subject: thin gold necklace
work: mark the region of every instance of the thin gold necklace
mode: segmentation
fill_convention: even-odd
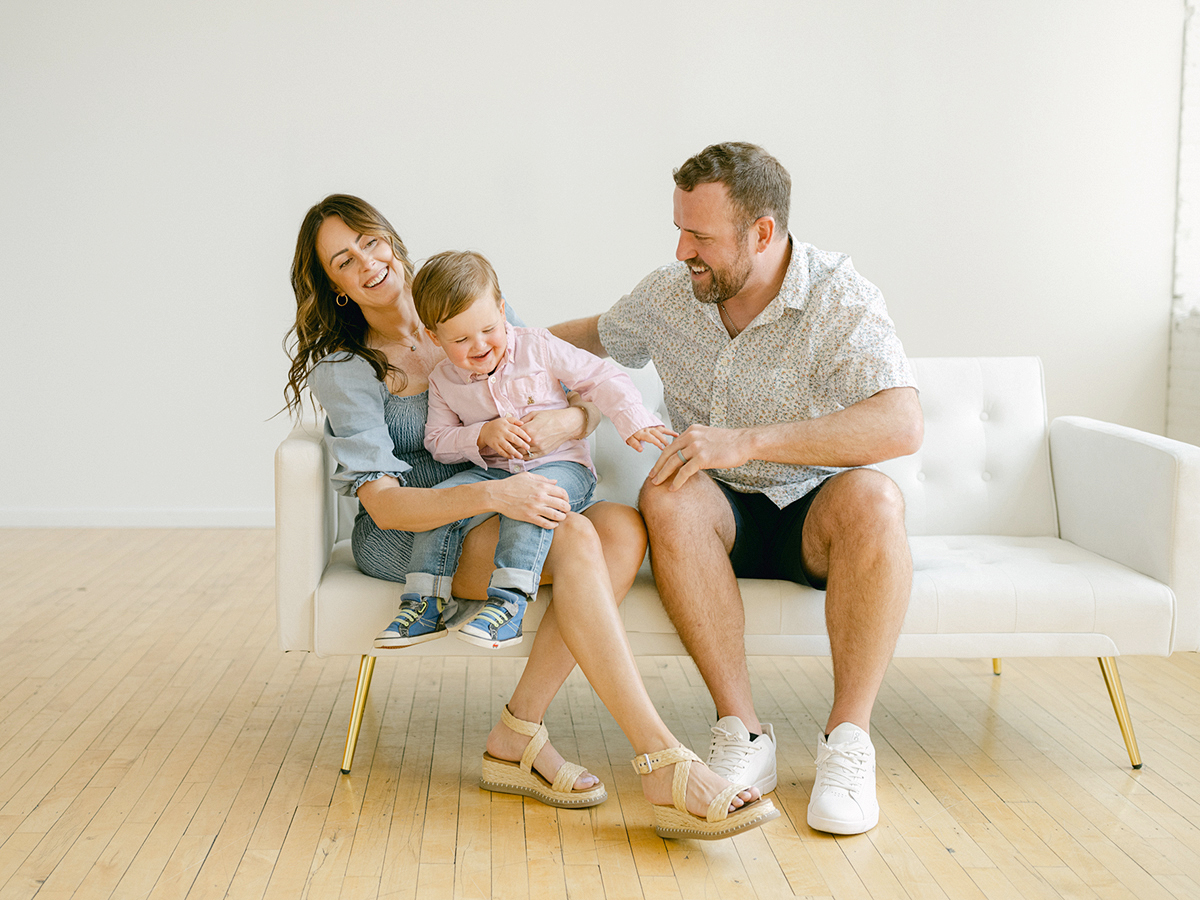
[[[380,343],[385,345],[389,343],[395,343],[408,344],[411,352],[418,350],[416,345],[418,332],[413,332],[411,335],[405,336],[401,332],[401,338],[393,340],[383,337]],[[374,333],[379,334],[379,332]]]
[[[722,301],[717,304],[720,311],[725,317],[733,331],[732,338],[736,338],[742,330],[736,326],[731,316],[724,307],[724,302]]]

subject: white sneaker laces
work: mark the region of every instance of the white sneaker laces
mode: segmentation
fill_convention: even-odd
[[[712,732],[712,740],[709,756],[711,769],[724,777],[728,777],[727,772],[737,771],[757,749],[748,741],[719,727],[713,727]]]
[[[862,787],[866,775],[869,762],[869,747],[862,742],[857,741],[850,743],[834,745],[824,744],[825,754],[818,764],[822,787],[840,789],[853,792]]]

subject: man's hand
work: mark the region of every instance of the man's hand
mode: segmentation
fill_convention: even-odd
[[[493,419],[482,426],[477,443],[480,449],[489,448],[495,453],[507,459],[524,458],[530,447],[530,438],[519,419],[510,416]]]
[[[693,475],[704,469],[730,469],[744,464],[752,458],[749,447],[749,431],[742,429],[727,429],[693,424],[681,435],[666,447],[650,471],[649,476],[650,482],[658,486],[673,478],[669,490],[676,491]]]
[[[638,430],[627,439],[626,443],[640,453],[643,449],[645,443],[650,443],[662,450],[668,448],[670,440],[678,437],[678,433],[664,426],[660,425]]]

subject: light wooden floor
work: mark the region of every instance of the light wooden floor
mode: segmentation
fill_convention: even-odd
[[[1146,768],[1132,772],[1095,660],[1008,660],[998,679],[987,660],[903,660],[890,669],[874,720],[882,819],[869,835],[837,839],[812,832],[804,824],[818,726],[828,710],[831,677],[825,659],[752,659],[757,702],[780,740],[780,785],[773,797],[785,816],[763,829],[723,842],[664,842],[653,835],[624,737],[581,677],[574,675],[546,720],[556,745],[606,780],[611,799],[592,811],[556,811],[532,801],[481,792],[476,785],[484,737],[518,675],[520,660],[381,660],[352,775],[338,773],[357,660],[280,653],[274,635],[272,534],[268,531],[0,530],[0,898],[286,898],[481,897],[592,898],[827,897],[850,898],[1200,898],[1200,660],[1193,654],[1119,661]],[[647,686],[675,733],[703,754],[713,711],[693,666],[686,659],[644,659]]]

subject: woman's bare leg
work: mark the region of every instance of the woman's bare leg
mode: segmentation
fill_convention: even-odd
[[[556,614],[557,603],[551,602],[541,619],[530,654],[508,706],[513,715],[526,721],[541,722],[551,702],[577,663],[560,634]],[[592,523],[602,545],[605,568],[614,588],[609,592],[614,605],[625,597],[645,556],[646,534],[641,517],[632,507],[611,503],[598,503],[583,513]],[[494,518],[468,534],[454,585],[455,596],[484,598],[492,569],[492,558],[498,534],[498,519]],[[498,759],[519,760],[529,739],[497,722],[488,737],[486,747],[488,753]],[[534,768],[551,781],[564,760],[554,747],[548,742],[535,759]],[[574,783],[577,790],[587,790],[599,783],[599,779],[586,772]],[[550,580],[555,549],[553,542],[542,581]],[[557,541],[561,555],[563,541]]]
[[[546,569],[555,586],[556,623],[559,635],[632,745],[636,756],[680,745],[659,716],[646,691],[620,619],[604,562],[604,551],[592,522],[581,516],[571,515],[558,526]],[[700,763],[693,763],[686,804],[693,814],[704,815],[711,799],[729,783]],[[670,805],[672,767],[668,766],[643,777],[643,790],[650,803]],[[760,796],[755,788],[734,796],[731,806],[737,808]]]

